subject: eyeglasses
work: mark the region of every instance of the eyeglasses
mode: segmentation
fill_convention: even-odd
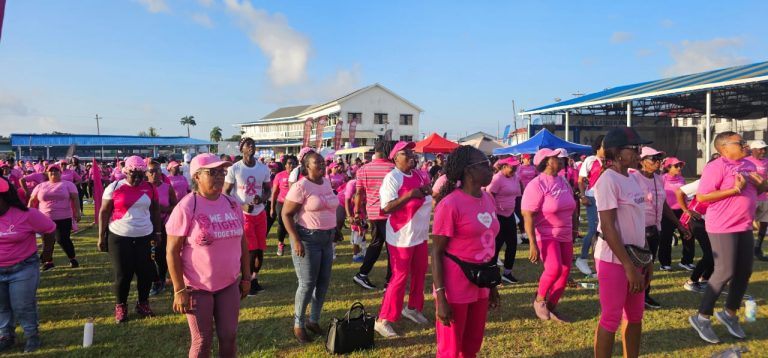
[[[741,140],[737,141],[732,141],[724,143],[724,145],[738,145],[741,147],[743,147],[747,145],[747,142],[744,140]]]
[[[652,157],[647,157],[643,159],[648,160],[652,162],[660,162],[664,159],[662,157],[658,156],[650,156]]]
[[[220,176],[224,176],[227,174],[227,170],[222,168],[210,168],[206,169],[201,169],[200,172],[203,172],[213,177]]]

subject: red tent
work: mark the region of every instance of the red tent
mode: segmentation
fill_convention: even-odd
[[[421,153],[449,153],[459,147],[459,144],[448,140],[435,133],[431,133],[428,137],[421,141],[417,142],[414,151]]]

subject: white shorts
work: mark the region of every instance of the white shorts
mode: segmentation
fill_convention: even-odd
[[[755,216],[755,221],[762,222],[768,222],[768,201],[758,201]]]

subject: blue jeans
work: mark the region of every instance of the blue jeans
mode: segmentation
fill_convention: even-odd
[[[587,196],[588,201],[590,205],[586,206],[587,219],[588,223],[588,230],[583,240],[582,248],[580,256],[581,259],[588,259],[593,237],[597,234],[598,216],[595,198]]]
[[[324,230],[311,230],[296,225],[304,251],[304,256],[300,257],[292,250],[292,259],[298,281],[298,287],[296,291],[295,298],[294,327],[304,328],[306,309],[311,300],[312,306],[310,316],[310,321],[315,323],[319,322],[320,315],[330,281],[333,258],[333,248],[332,243],[336,229]]]
[[[0,267],[0,337],[13,337],[15,329],[15,318],[19,321],[24,331],[24,336],[28,338],[38,334],[38,315],[36,293],[39,283],[40,273],[39,269],[40,261],[36,253],[15,265],[7,267]]]

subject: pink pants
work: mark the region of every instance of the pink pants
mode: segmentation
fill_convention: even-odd
[[[450,322],[450,326],[444,326],[438,318],[436,321],[437,351],[436,357],[476,357],[481,347],[484,335],[484,330],[490,301],[486,298],[467,304],[458,304],[450,303],[452,311],[453,318]]]
[[[544,270],[540,278],[538,292],[538,296],[547,298],[549,303],[555,306],[566,289],[573,253],[573,242],[559,242],[555,240],[542,240],[537,242],[540,251],[540,255],[543,262]]]
[[[382,302],[379,318],[385,320],[392,322],[398,321],[401,315],[406,283],[409,274],[410,272],[410,286],[408,302],[408,307],[422,312],[424,303],[424,294],[425,278],[428,265],[428,247],[426,241],[421,244],[411,247],[398,247],[388,244],[387,246],[392,273],[389,283]]]
[[[641,323],[644,312],[644,304],[645,292],[643,291],[633,294],[629,292],[629,286],[625,271],[622,265],[604,261],[596,260],[596,265],[599,287],[599,298],[601,309],[601,313],[599,324],[602,328],[610,332],[616,332],[620,325],[622,319],[630,323]],[[642,272],[639,268],[637,272]]]
[[[240,302],[239,281],[227,287],[215,292],[196,290],[192,292],[193,312],[187,314],[187,318],[191,336],[191,344],[188,357],[210,357],[213,338],[214,322],[219,343],[219,357],[237,357],[237,346],[236,341]]]

